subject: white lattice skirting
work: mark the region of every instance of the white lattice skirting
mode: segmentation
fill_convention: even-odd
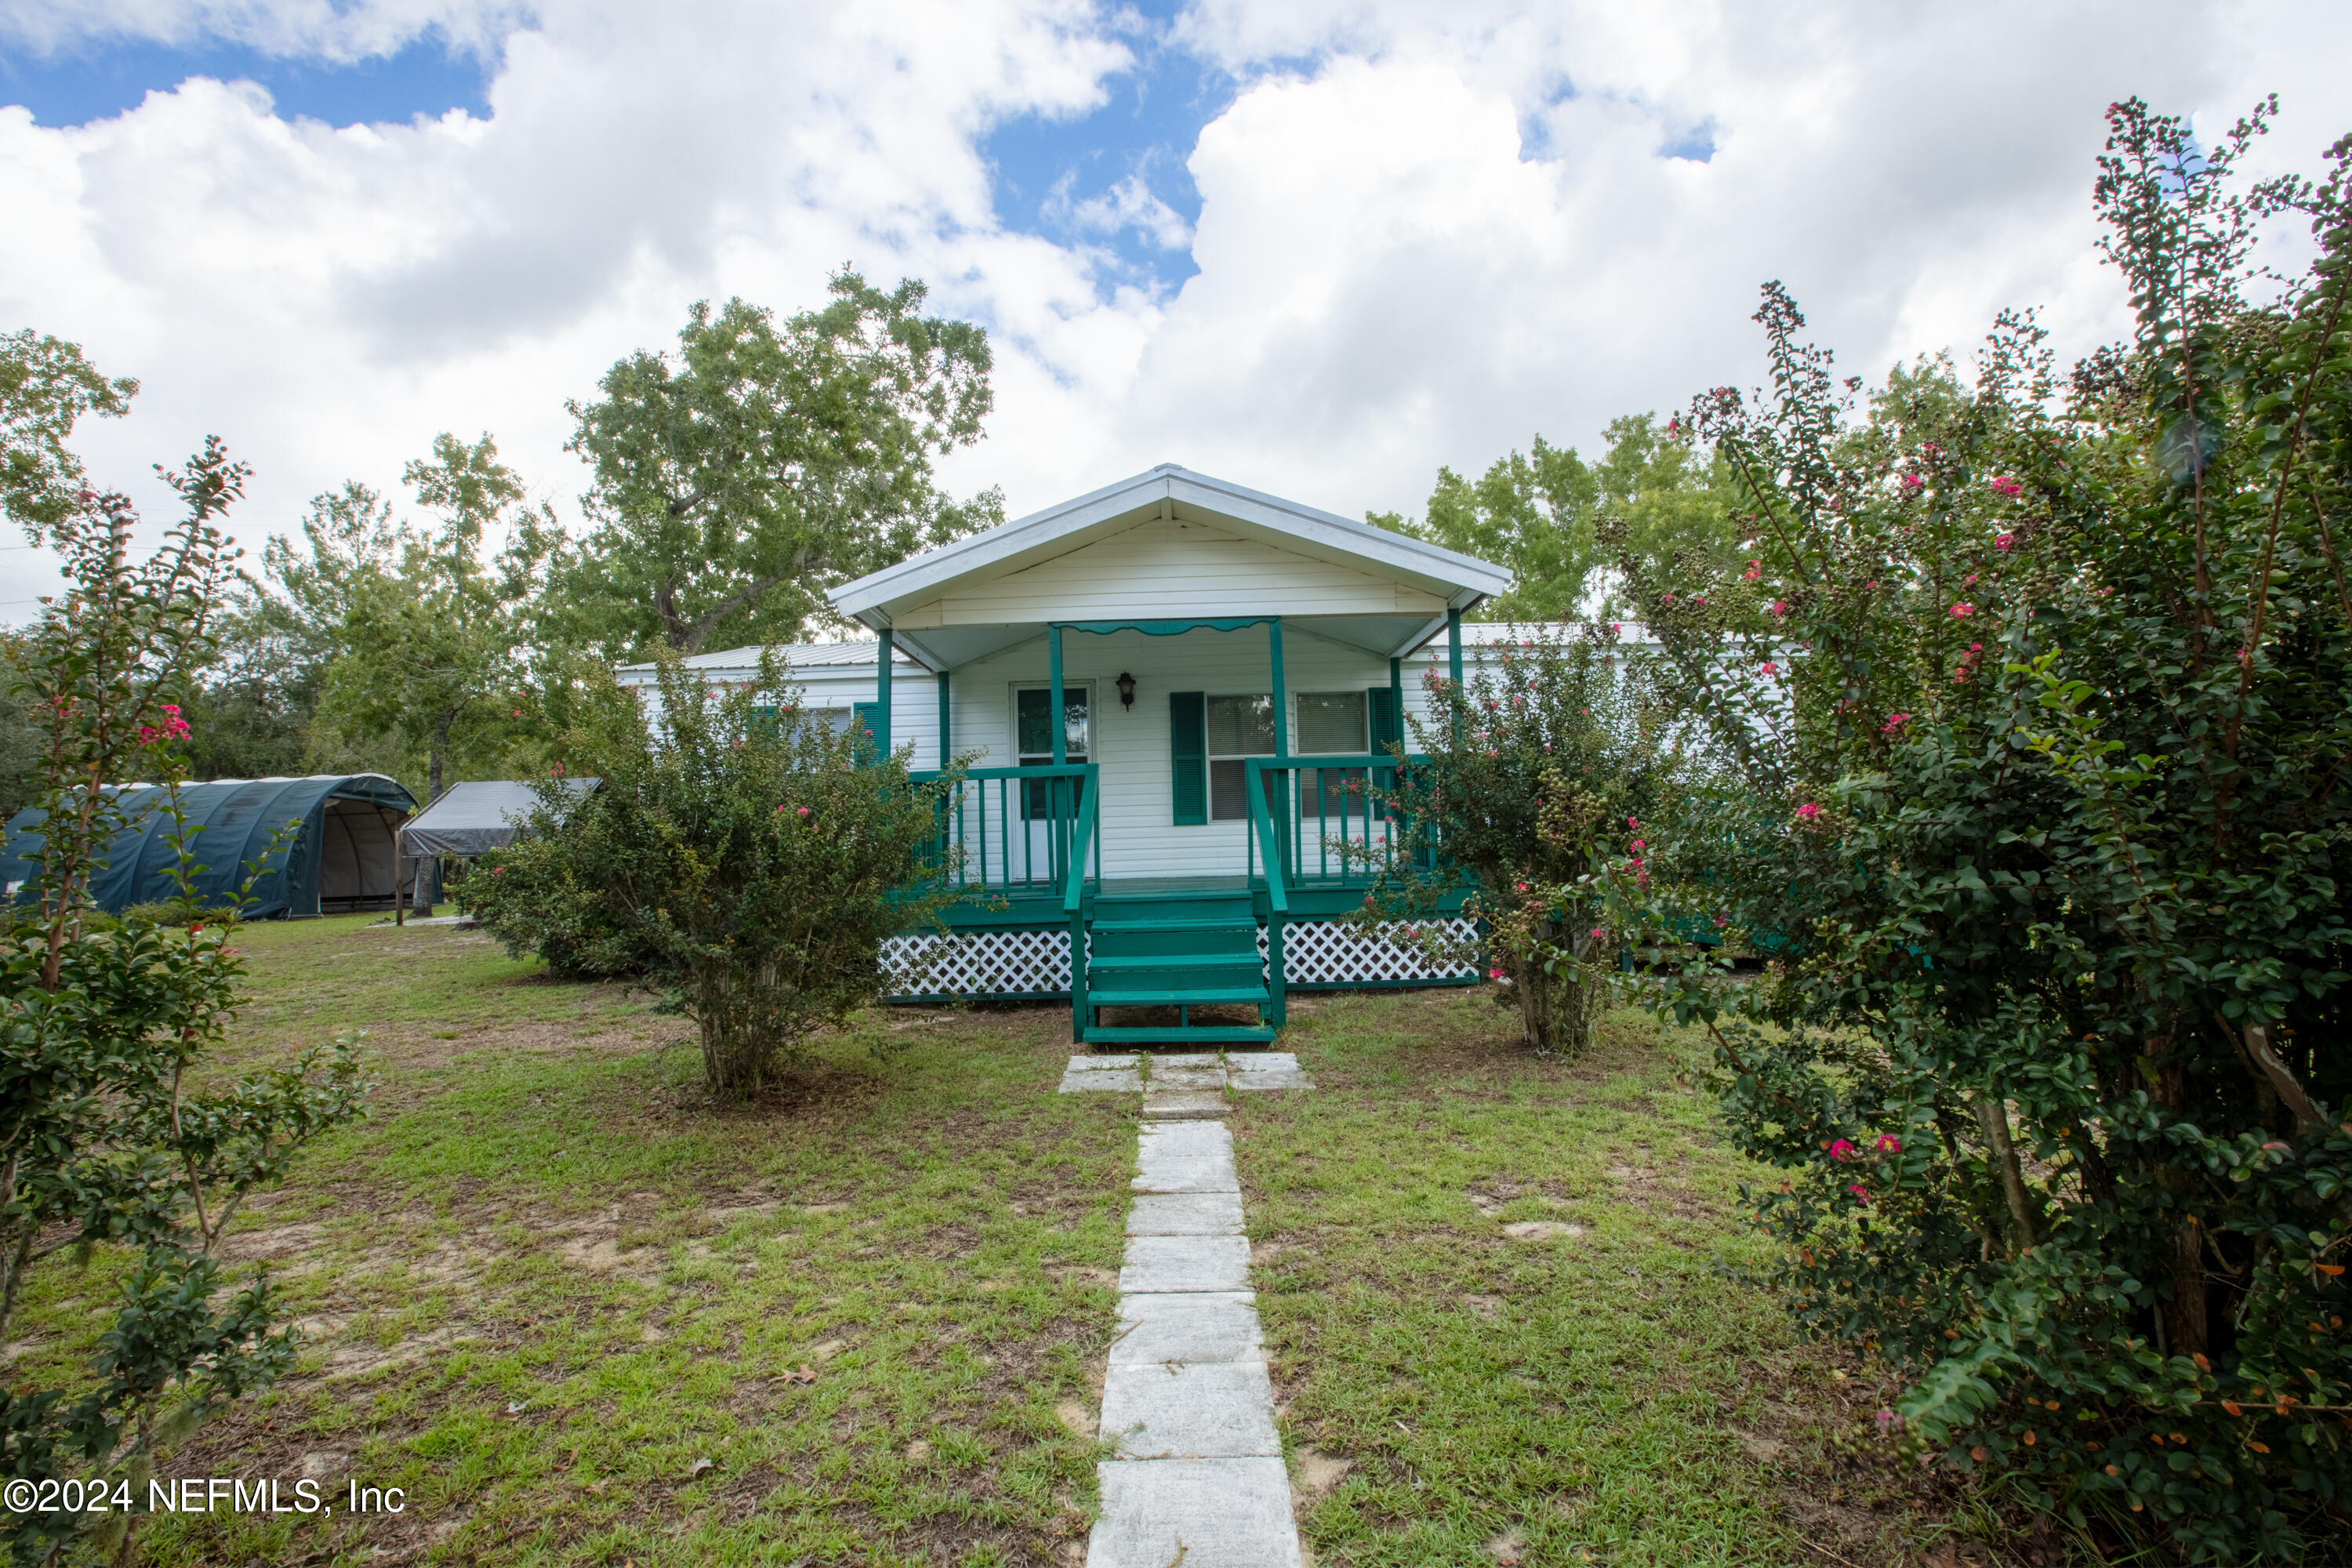
[[[1067,932],[1060,930],[990,931],[892,938],[884,944],[883,963],[893,976],[892,997],[1066,997],[1071,987]],[[1475,969],[1466,964],[1435,965],[1417,948],[1391,941],[1402,923],[1380,926],[1377,936],[1360,936],[1352,927],[1339,921],[1299,921],[1286,923],[1286,979],[1293,986],[1438,983],[1475,978]],[[1475,922],[1458,919],[1435,922],[1450,939],[1468,940]],[[1267,951],[1266,930],[1259,928],[1258,943],[1262,959]]]

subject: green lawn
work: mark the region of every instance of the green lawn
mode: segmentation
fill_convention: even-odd
[[[169,1563],[1077,1563],[1093,1505],[1091,1426],[1112,1319],[1137,1100],[1052,1092],[1068,1050],[1066,1009],[878,1010],[825,1048],[822,1068],[755,1110],[707,1110],[685,1024],[613,987],[554,984],[476,934],[345,919],[247,929],[257,989],[232,1053],[241,1066],[362,1026],[383,1080],[373,1119],[321,1147],[238,1223],[238,1256],[268,1260],[310,1336],[299,1376],[183,1443],[163,1471],[404,1488],[410,1505],[395,1517],[158,1519],[144,1531],[152,1560]],[[1583,1063],[1539,1062],[1508,1048],[1507,1018],[1475,995],[1435,991],[1296,1001],[1286,1040],[1319,1084],[1314,1093],[1236,1096],[1234,1129],[1304,1535],[1318,1563],[1906,1563],[1951,1523],[1950,1500],[1906,1477],[1867,1436],[1881,1392],[1859,1363],[1792,1342],[1775,1303],[1723,1276],[1764,1256],[1734,1217],[1740,1162],[1717,1143],[1683,1044],[1625,1015]],[[110,1262],[40,1277],[6,1364],[29,1382],[89,1351]]]

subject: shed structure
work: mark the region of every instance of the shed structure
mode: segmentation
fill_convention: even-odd
[[[176,793],[195,870],[195,894],[210,907],[234,904],[249,871],[258,871],[240,910],[246,919],[305,917],[392,906],[397,888],[395,834],[417,805],[413,795],[395,781],[380,773],[206,781],[180,786]],[[91,900],[110,912],[179,897],[173,818],[165,806],[173,792],[154,784],[120,786],[131,819],[108,847],[105,864],[90,879]],[[11,818],[2,877],[18,898],[36,873],[46,813],[36,805]]]

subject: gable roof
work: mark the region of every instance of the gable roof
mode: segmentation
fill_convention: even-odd
[[[1168,463],[1141,474],[921,554],[830,591],[835,610],[877,630],[898,627],[901,616],[963,588],[1021,572],[1153,521],[1205,522],[1247,541],[1413,590],[1416,603],[1439,605],[1436,613],[1346,617],[1362,623],[1348,639],[1381,651],[1402,651],[1444,626],[1444,606],[1466,611],[1511,585],[1508,571],[1468,555]],[[1036,634],[1035,618],[1021,624],[940,627],[935,620],[900,639],[929,664],[958,664]]]

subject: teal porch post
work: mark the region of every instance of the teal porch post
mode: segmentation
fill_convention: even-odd
[[[1286,996],[1283,913],[1269,907],[1267,921],[1268,959],[1268,1016],[1265,1021],[1278,1028],[1286,1022]],[[1269,619],[1269,637],[1275,752],[1277,764],[1286,763],[1289,752],[1281,617]],[[1265,847],[1270,862],[1279,854],[1286,873],[1290,866],[1287,853],[1293,781],[1286,770],[1277,770],[1274,776],[1277,779],[1281,801],[1271,815],[1277,842]]]
[[[1450,607],[1447,613],[1447,626],[1450,687],[1453,703],[1448,710],[1454,715],[1449,730],[1454,744],[1460,744],[1460,717],[1463,711],[1464,691],[1464,668],[1460,610]]]
[[[1409,750],[1404,727],[1403,716],[1404,710],[1401,658],[1392,658],[1389,660],[1390,671],[1390,684],[1395,731],[1393,738],[1401,749]]]
[[[894,631],[884,627],[878,634],[878,650],[877,696],[876,755],[877,760],[887,757],[891,752],[892,689],[891,685],[894,651]]]
[[[1062,629],[1059,624],[1048,624],[1051,742],[1053,765],[1059,767],[1066,763],[1066,722]]]
[[[937,728],[939,758],[938,766],[942,769],[946,768],[952,754],[950,737],[950,679],[948,670],[942,669],[937,673],[938,715]]]

